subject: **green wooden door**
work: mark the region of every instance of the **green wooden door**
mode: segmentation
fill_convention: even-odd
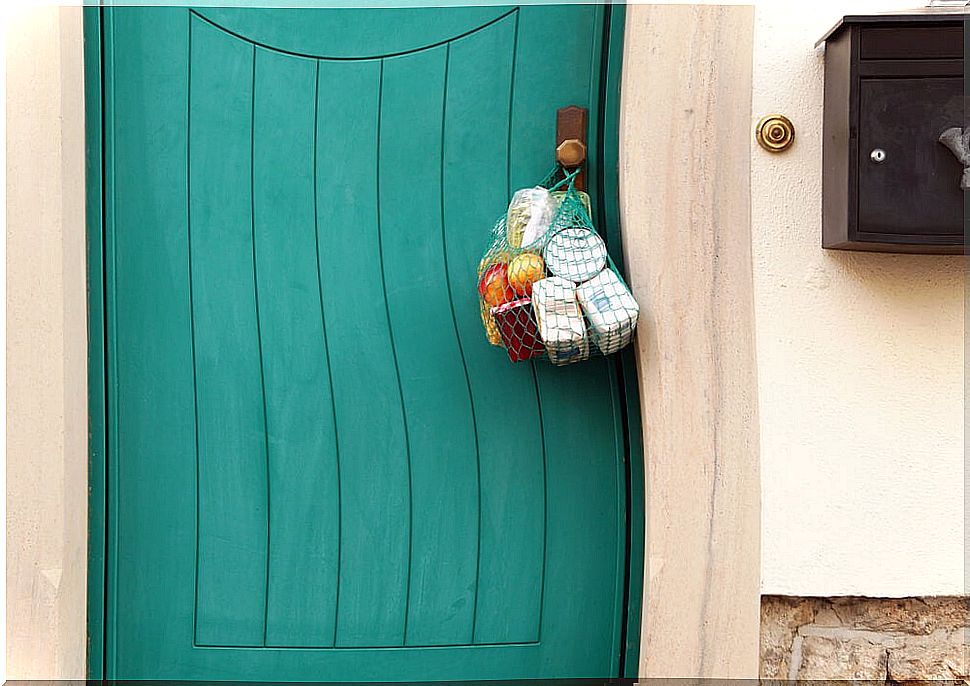
[[[104,642],[106,678],[131,679],[397,681],[619,676],[624,595],[626,511],[621,405],[613,364],[602,359],[568,368],[509,363],[501,349],[487,345],[477,309],[474,274],[493,219],[517,187],[538,181],[551,163],[555,109],[571,103],[591,107],[591,140],[598,140],[604,7],[573,5],[410,10],[298,10],[119,8],[100,10],[99,33],[102,62],[107,483]],[[599,179],[597,150],[590,171]]]

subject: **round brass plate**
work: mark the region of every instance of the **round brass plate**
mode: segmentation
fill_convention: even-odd
[[[757,123],[756,138],[761,147],[770,152],[781,152],[790,147],[794,140],[795,134],[794,126],[788,118],[779,114],[772,114],[764,117]]]

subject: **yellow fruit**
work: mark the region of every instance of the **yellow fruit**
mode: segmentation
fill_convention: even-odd
[[[481,302],[481,314],[483,323],[489,343],[498,346],[502,345],[501,335],[494,317],[491,313],[490,308],[485,302]]]
[[[533,253],[524,253],[511,260],[508,269],[508,282],[517,295],[531,295],[532,284],[537,281],[543,279],[545,275],[545,267],[542,257]]]

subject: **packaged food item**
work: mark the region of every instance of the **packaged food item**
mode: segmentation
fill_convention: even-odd
[[[497,324],[494,317],[491,312],[491,307],[483,301],[480,301],[480,305],[482,321],[484,326],[488,342],[493,345],[498,346],[502,346],[502,338]]]
[[[637,323],[639,311],[638,305],[627,287],[612,269],[603,269],[599,274],[576,288],[577,299],[589,322],[591,335],[597,346],[604,355],[612,354],[630,343]]]
[[[551,225],[557,211],[557,204],[546,188],[538,187],[516,190],[508,208],[506,223],[507,239],[510,246],[514,248],[527,248],[538,242],[545,234]]]
[[[504,263],[498,263],[488,267],[480,278],[478,287],[480,296],[489,307],[496,307],[504,304],[514,299],[515,295],[508,281],[508,265]]]
[[[544,252],[545,263],[552,274],[576,283],[581,283],[590,279],[602,270],[606,263],[607,253],[605,243],[593,230],[584,227],[575,226],[562,229],[550,238]]]
[[[553,276],[534,283],[532,289],[532,303],[541,339],[551,362],[557,365],[563,365],[587,359],[589,355],[589,346],[586,334],[586,326],[576,296],[576,287],[574,283],[562,278]]]
[[[527,359],[546,351],[539,337],[537,326],[533,313],[532,301],[528,299],[519,299],[491,309],[491,314],[494,318],[501,336],[502,341],[512,362],[516,362]]]
[[[586,212],[587,216],[592,217],[590,197],[585,191],[575,191],[576,195],[578,195],[583,206]],[[567,191],[552,191],[551,194],[553,198],[557,203],[557,207],[561,204],[567,193]]]
[[[508,280],[514,292],[518,295],[527,297],[531,295],[533,283],[545,277],[545,268],[544,261],[541,256],[535,253],[523,253],[513,258],[509,264],[508,271]]]

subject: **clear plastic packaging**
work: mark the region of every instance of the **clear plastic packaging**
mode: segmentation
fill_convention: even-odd
[[[539,186],[516,191],[509,205],[506,217],[508,241],[511,248],[529,248],[538,242],[547,232],[554,219],[557,209],[557,204],[547,189]]]

